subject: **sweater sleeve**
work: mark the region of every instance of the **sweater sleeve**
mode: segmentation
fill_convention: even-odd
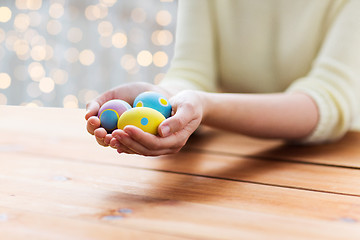
[[[317,143],[329,141],[333,141],[342,137],[351,127],[355,119],[359,116],[360,106],[360,0],[353,0],[347,2],[337,16],[330,27],[319,53],[308,75],[294,82],[287,90],[289,92],[302,92],[311,96],[318,108],[319,114],[319,120],[317,126],[310,136],[301,141],[305,143]]]
[[[178,10],[175,47],[174,53],[174,57],[171,62],[171,65],[165,77],[159,85],[165,87],[175,87],[178,89],[189,89],[209,91],[216,91],[216,66],[214,41],[213,19],[211,15],[211,8],[209,0],[180,0],[178,4]]]

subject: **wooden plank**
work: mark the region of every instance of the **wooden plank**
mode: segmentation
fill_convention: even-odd
[[[68,219],[82,220],[86,222],[100,221],[100,226],[104,222],[114,224],[130,230],[150,232],[190,238],[209,239],[232,239],[242,237],[249,239],[277,239],[292,236],[296,239],[343,239],[344,235],[348,240],[360,237],[358,222],[360,218],[359,198],[353,197],[262,186],[247,183],[235,182],[193,176],[93,164],[73,163],[35,157],[18,160],[12,158],[13,165],[9,167],[9,163],[3,164],[9,168],[1,169],[0,209],[11,217],[11,208],[21,212],[31,211],[30,216],[45,215],[47,223],[68,228]],[[38,226],[47,226],[42,220]],[[119,215],[124,218],[110,218]],[[120,209],[130,209],[121,213]],[[20,223],[28,221],[19,219]],[[90,226],[84,226],[83,231]],[[57,220],[60,216],[63,220]]]
[[[320,239],[332,240],[353,239],[358,239],[359,235],[358,227],[352,225],[347,223],[334,223],[314,221],[305,221],[297,219],[280,217],[244,211],[236,211],[237,218],[233,220],[233,224],[243,226],[239,227],[208,226],[202,223],[188,223],[181,220],[183,216],[171,211],[167,212],[167,216],[172,216],[171,220],[167,219],[160,221],[155,219],[135,218],[121,218],[110,220],[98,220],[86,221],[76,218],[68,218],[34,212],[27,210],[19,210],[0,207],[0,212],[7,212],[9,215],[9,220],[0,223],[0,231],[2,239],[34,239],[39,240],[44,239],[74,239],[78,240],[85,239],[99,239],[103,240],[110,239],[147,239],[152,240],[171,239],[204,239],[208,240],[215,239],[238,239],[261,240],[266,239],[270,240],[289,239]],[[201,216],[206,211],[211,211],[214,209],[196,208],[196,213]],[[225,220],[229,209],[222,209],[225,216],[221,218]],[[131,229],[132,225],[143,230],[137,230]],[[150,232],[155,231],[163,232],[162,234]],[[188,207],[187,210],[195,210]],[[170,234],[175,234],[180,236],[174,236]]]
[[[207,128],[202,129],[189,140],[188,149],[205,151],[210,153],[219,154],[227,154],[239,156],[247,156],[258,157],[268,159],[279,159],[320,164],[334,166],[341,166],[353,168],[360,168],[360,148],[358,147],[360,144],[360,132],[350,132],[337,142],[317,145],[295,145],[287,144],[279,140],[273,140],[259,139],[248,137],[233,133]]]
[[[143,203],[150,202],[185,201],[223,207],[248,210],[288,216],[300,216],[308,218],[323,219],[334,221],[345,218],[360,220],[360,212],[359,197],[308,191],[233,181],[181,174],[154,171],[143,169],[131,169],[126,167],[105,165],[94,163],[65,162],[60,160],[37,157],[12,158],[7,161],[2,160],[1,177],[1,183],[2,203],[26,207],[26,203],[39,204],[34,207],[42,209],[43,204],[42,199],[46,199],[44,203],[55,201],[53,208],[58,208],[62,212],[64,204],[77,204],[78,211],[83,209],[84,213],[95,207],[103,206],[115,208],[114,204],[128,204],[138,202]],[[27,199],[23,202],[21,197],[30,197],[38,200],[34,202]],[[54,209],[44,209],[44,211],[56,212]],[[94,200],[90,196],[100,196]],[[132,206],[123,206],[128,209]],[[52,191],[53,187],[57,191]]]
[[[81,109],[48,108],[13,106],[8,106],[0,105],[0,129],[15,133],[16,132],[27,134],[42,135],[46,136],[63,137],[74,136],[81,139],[82,138],[87,137],[88,133],[86,131],[85,110]]]
[[[27,209],[18,210],[16,209],[0,207],[0,212],[4,214],[6,212],[7,219],[0,222],[0,233],[1,239],[21,240],[26,239],[46,240],[50,239],[55,240],[91,240],[122,239],[141,239],[160,240],[165,239],[176,240],[187,239],[169,235],[149,232],[125,228],[120,225],[115,225],[109,222],[100,220],[84,221],[80,219],[57,216],[50,213],[43,214],[31,211]]]
[[[232,154],[238,156],[253,156],[272,159],[274,158],[279,159],[313,163],[320,164],[360,168],[360,149],[358,146],[360,142],[360,132],[351,132],[344,137],[341,141],[333,144],[327,144],[316,146],[295,146],[287,145],[278,140],[269,140],[252,138],[232,133],[206,128],[201,129],[192,137],[187,145],[188,149],[205,151],[216,154]],[[18,107],[9,106],[0,106],[0,131],[3,136],[14,136],[14,131],[25,135],[29,134],[35,137],[42,136],[48,136],[50,132],[52,137],[50,140],[54,142],[64,138],[81,141],[86,145],[90,144],[95,147],[95,141],[85,130],[86,123],[84,117],[85,111],[78,109],[35,108]],[[11,143],[3,141],[8,139],[1,139],[3,144],[11,145]],[[103,151],[108,156],[116,156],[112,153],[107,153]]]
[[[39,136],[33,137],[33,141],[28,141],[30,135],[18,135],[11,137],[10,133],[6,133],[4,138],[0,140],[7,149],[0,150],[0,157],[6,159],[12,159],[16,155],[23,157],[29,154],[36,156],[42,156],[50,158],[61,158],[65,160],[74,161],[97,162],[103,164],[107,164],[150,169],[215,177],[232,180],[236,180],[266,184],[287,187],[328,192],[360,196],[360,186],[356,183],[360,181],[360,170],[327,166],[307,164],[302,162],[282,161],[278,161],[266,159],[243,157],[235,155],[222,155],[205,152],[184,151],[176,155],[172,155],[152,158],[134,155],[118,155],[114,149],[100,147],[90,138],[80,141],[76,139],[45,137]]]
[[[32,232],[40,238],[50,234],[40,228],[52,224],[61,226],[57,231],[69,232],[69,236],[82,236],[70,233],[68,219],[75,219],[81,231],[93,226],[108,224],[131,230],[134,234],[153,233],[155,237],[170,236],[204,239],[281,239],[345,239],[359,239],[360,198],[341,194],[358,195],[359,188],[354,187],[358,181],[357,148],[349,144],[357,141],[357,134],[342,142],[337,150],[328,153],[338,145],[309,147],[314,159],[308,154],[309,148],[305,147],[302,153],[283,146],[282,142],[259,140],[226,133],[214,133],[210,131],[191,140],[187,152],[172,156],[153,158],[116,154],[112,149],[99,147],[91,136],[85,132],[84,110],[44,109],[35,109],[15,107],[0,107],[0,209],[7,217],[24,211],[27,217],[12,222],[0,217],[0,229],[11,222],[13,231],[9,230],[5,236],[11,236],[17,228]],[[30,222],[34,216],[45,220],[28,228],[22,227],[23,222]],[[118,209],[132,209],[128,217],[119,216]],[[277,161],[277,157],[296,162]],[[319,165],[307,165],[300,162],[311,162]],[[259,158],[243,158],[248,155]]]

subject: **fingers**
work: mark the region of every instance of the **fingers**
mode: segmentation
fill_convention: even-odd
[[[121,99],[130,103],[131,103],[138,94],[145,91],[154,90],[155,86],[151,84],[145,83],[135,83],[133,84],[126,84],[112,89],[102,94],[87,104],[86,109],[85,119],[87,120],[87,130],[90,134],[95,135],[97,141],[100,145],[105,146],[111,146],[116,148],[120,152],[133,153],[137,153],[137,151],[131,148],[131,143],[129,146],[121,144],[119,141],[116,142],[111,134],[107,134],[106,130],[101,127],[99,118],[97,116],[99,110],[102,105],[106,102],[113,99]],[[125,138],[130,138],[126,133]],[[141,144],[135,148],[139,149]],[[125,135],[125,132],[120,133]]]
[[[107,134],[106,130],[103,128],[97,128],[94,132],[94,134],[99,145],[104,146],[110,146],[105,142],[105,138]]]
[[[114,140],[115,138],[115,144],[113,143],[113,139],[111,143],[115,145],[115,148],[117,148],[119,153],[119,151],[126,153],[133,154],[140,154],[140,152],[144,152],[144,149],[141,148],[139,143],[133,143],[129,144],[130,140],[129,142],[130,137],[127,133],[122,130],[115,130],[112,134]]]
[[[87,110],[85,115],[85,119],[88,120],[89,120],[90,117],[95,116],[96,116],[100,107],[100,104],[98,102],[94,101],[93,101],[89,103],[88,103],[86,107],[86,111]]]
[[[94,116],[93,116],[89,118],[87,122],[87,130],[90,134],[94,135],[94,131],[98,128],[100,127],[100,119]]]
[[[125,146],[132,152],[147,156],[154,156],[175,153],[179,151],[185,144],[190,135],[197,129],[202,119],[202,111],[200,99],[191,91],[180,94],[172,99],[173,110],[175,114],[161,123],[158,129],[160,137],[145,132],[140,129],[133,126],[126,126],[123,131],[114,131],[112,135],[118,141],[114,143],[119,151],[125,152],[129,151],[124,149]]]
[[[115,90],[111,90],[102,94],[90,102],[86,105],[86,111],[85,118],[87,121],[90,117],[95,116],[96,116],[100,107],[101,106],[106,102],[110,100],[115,98]]]
[[[174,138],[167,139],[147,133],[136,127],[132,126],[128,126],[122,131],[114,131],[112,135],[118,142],[122,147],[126,147],[135,153],[147,156],[154,156],[174,153],[179,151],[184,144],[184,141],[182,141],[178,138]],[[175,144],[174,141],[176,139],[177,141]]]
[[[104,139],[104,143],[108,146],[109,146],[112,138],[113,138],[111,134],[107,134]]]
[[[102,104],[111,99],[120,98],[128,102],[132,102],[134,97],[140,92],[153,89],[152,85],[141,84],[135,85],[131,85],[118,87],[103,94],[87,105],[87,112],[85,118],[88,120],[87,127],[89,133],[94,134],[98,143],[103,146],[110,146],[117,149],[119,153],[141,154],[147,156],[152,156],[176,153],[183,147],[191,134],[196,130],[200,123],[202,118],[202,106],[200,98],[196,92],[192,91],[184,91],[173,97],[170,101],[173,107],[173,116],[163,121],[158,128],[159,136],[157,136],[147,133],[136,127],[132,126],[125,127],[124,130],[115,130],[111,134],[107,134],[106,130],[100,127],[100,120],[96,116]]]
[[[135,149],[139,149],[138,147],[134,147],[136,148],[134,149],[130,147],[133,145],[135,144],[128,144],[129,141],[125,139],[129,139],[130,138],[129,135],[122,130],[115,130],[112,134],[113,137],[110,143],[110,146],[116,148],[119,154],[120,153],[136,154],[140,154],[141,150],[136,151]]]
[[[146,133],[145,133],[137,128],[130,126],[124,129],[124,130],[134,141],[139,142],[145,147],[145,148],[154,150],[167,149],[174,149],[181,148],[185,143],[186,136],[184,135],[182,131],[178,132],[167,137],[161,137]]]
[[[120,153],[137,154],[136,152],[130,149],[124,145],[121,144],[117,139],[113,137],[110,142],[110,146],[113,148],[117,149],[117,152]]]

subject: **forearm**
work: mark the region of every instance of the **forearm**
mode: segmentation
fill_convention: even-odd
[[[205,93],[201,92],[204,109],[202,124],[211,126],[227,130],[233,131],[252,136],[268,138],[299,139],[308,136],[314,129],[318,121],[318,111],[316,105],[309,96],[300,93],[288,94],[283,93],[275,94],[233,94],[211,93]]]

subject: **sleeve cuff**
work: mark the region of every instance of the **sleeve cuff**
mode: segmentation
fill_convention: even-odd
[[[287,90],[287,92],[301,92],[306,94],[311,97],[317,106],[319,113],[319,119],[317,125],[310,135],[302,139],[296,141],[293,143],[306,144],[315,144],[328,142],[332,142],[337,140],[343,136],[343,134],[338,132],[334,135],[334,129],[336,126],[338,113],[336,107],[329,103],[330,101],[326,98],[331,98],[328,96],[323,96],[316,91],[311,89],[299,86],[295,86],[297,87],[292,87]]]

